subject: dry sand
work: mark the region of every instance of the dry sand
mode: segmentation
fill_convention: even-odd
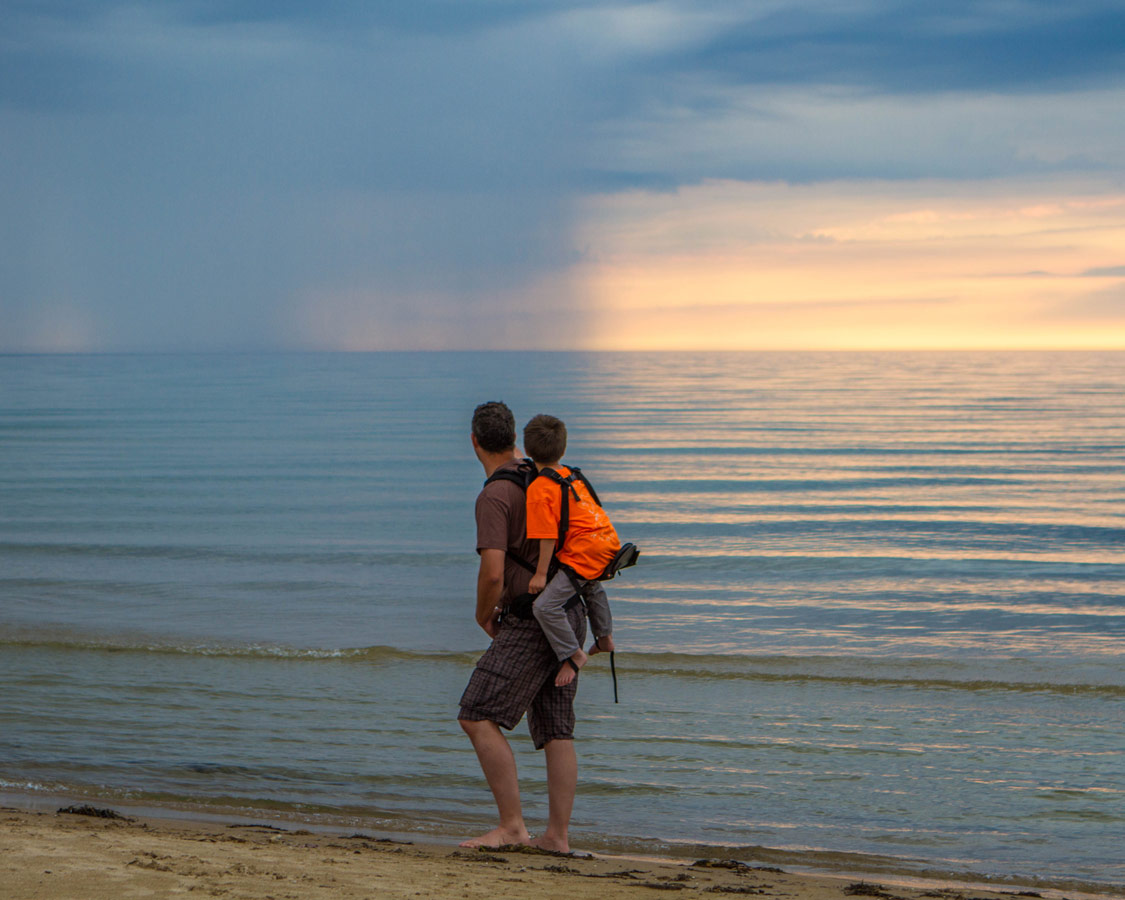
[[[849,896],[921,900],[1013,899],[1014,891],[986,891],[957,887],[885,887],[853,879],[790,873],[715,860],[708,865],[602,857],[550,855],[537,852],[468,851],[450,846],[400,843],[367,835],[326,834],[272,826],[211,824],[160,819],[117,819],[0,808],[0,899],[5,900],[117,900],[179,896],[300,900],[367,898],[565,898],[569,900],[638,900],[675,893],[684,897],[749,895],[812,900],[843,900]]]

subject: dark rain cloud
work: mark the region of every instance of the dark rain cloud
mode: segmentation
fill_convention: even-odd
[[[362,0],[324,0],[315,4],[302,0],[200,0],[180,7],[179,14],[187,21],[210,25],[225,25],[245,23],[283,23],[320,28],[335,32],[357,28],[372,27],[416,34],[462,35],[483,29],[520,22],[542,15],[544,6],[520,0],[412,0],[408,2],[373,2]],[[586,5],[580,3],[555,3],[551,10]]]
[[[924,93],[948,91],[1034,91],[1120,85],[1125,79],[1125,8],[1119,3],[1043,0],[1014,0],[1005,3],[970,0],[924,4],[908,2],[862,4],[796,3],[737,24],[690,53],[671,61],[670,68],[686,72],[711,71],[734,83],[763,85],[806,84],[848,86],[887,93]]]
[[[13,348],[66,331],[75,308],[88,315],[95,344],[110,348],[275,344],[287,341],[285,317],[293,303],[322,294],[366,292],[378,297],[428,297],[414,314],[438,327],[462,305],[570,264],[576,99],[567,81],[556,78],[561,50],[532,31],[512,47],[478,21],[463,21],[454,37],[440,29],[389,30],[357,6],[336,18],[322,10],[315,26],[306,27],[307,14],[244,4],[241,9],[189,3],[144,6],[72,4],[5,10],[13,39],[2,44],[0,92],[0,201],[0,308],[7,327],[0,344]]]

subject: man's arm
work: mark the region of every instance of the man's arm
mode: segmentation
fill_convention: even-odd
[[[504,585],[504,575],[505,551],[486,548],[480,551],[480,565],[478,574],[477,589],[476,620],[491,638],[496,636],[497,609]]]

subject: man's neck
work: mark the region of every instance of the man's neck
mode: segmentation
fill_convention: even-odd
[[[533,461],[538,471],[542,471],[545,469],[553,469],[557,471],[561,465],[561,460],[554,460],[556,461],[544,462]]]
[[[519,458],[515,449],[499,453],[482,453],[478,455],[485,472],[486,479],[492,476],[493,473],[502,466]]]

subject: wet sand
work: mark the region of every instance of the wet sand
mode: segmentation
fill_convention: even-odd
[[[492,898],[499,895],[586,900],[639,900],[647,896],[745,895],[812,900],[843,900],[848,897],[874,897],[883,900],[992,900],[1022,896],[1014,889],[987,891],[959,886],[892,886],[842,877],[791,873],[724,860],[700,860],[696,864],[585,855],[565,856],[524,851],[465,851],[449,845],[398,842],[370,834],[329,834],[265,825],[236,825],[39,812],[0,808],[0,895],[6,900],[108,900],[181,896],[247,898],[258,900],[350,900],[354,898]]]

